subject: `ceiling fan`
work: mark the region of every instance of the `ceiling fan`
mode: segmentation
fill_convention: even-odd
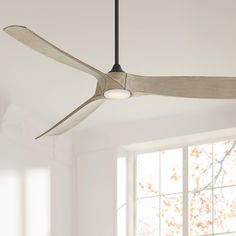
[[[42,38],[24,26],[12,25],[3,29],[6,33],[27,46],[55,60],[94,76],[97,80],[97,86],[93,96],[64,118],[48,130],[37,137],[38,138],[49,135],[58,135],[63,133],[70,129],[82,121],[98,108],[106,99],[125,99],[133,96],[140,95],[155,94],[169,96],[195,98],[222,99],[236,99],[236,77],[214,77],[192,76],[142,76],[130,74],[123,71],[119,63],[119,0],[115,0],[115,63],[112,69],[109,73],[104,73],[83,62],[58,48]]]

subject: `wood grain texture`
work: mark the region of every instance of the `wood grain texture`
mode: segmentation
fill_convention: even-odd
[[[85,119],[92,113],[99,108],[100,104],[101,106],[105,100],[103,96],[94,96],[85,102],[72,112],[60,121],[53,126],[48,130],[37,137],[35,138],[37,139],[44,136],[51,136],[63,134],[65,132],[69,130],[80,123]]]
[[[113,86],[120,86],[117,83],[104,73],[87,64],[67,53],[62,50],[44,39],[29,29],[23,26],[13,25],[7,27],[3,29],[9,35],[25,45],[38,52],[57,61],[74,68],[89,74],[93,76],[97,79],[99,84],[100,84],[101,88],[105,88],[106,83],[112,83]]]
[[[236,99],[236,77],[217,77],[195,76],[156,76],[158,77],[141,76],[128,74],[127,76],[126,89],[130,90],[133,94],[137,93],[150,94],[155,94],[159,95],[179,97],[194,98],[217,99]]]

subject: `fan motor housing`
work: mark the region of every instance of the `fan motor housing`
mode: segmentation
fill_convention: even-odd
[[[112,79],[117,82],[123,87],[121,88],[125,88],[126,87],[126,83],[127,73],[123,72],[109,72],[107,75]]]

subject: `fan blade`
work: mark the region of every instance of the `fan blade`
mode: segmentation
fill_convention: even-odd
[[[193,98],[218,99],[236,99],[236,77],[221,77],[181,76],[164,76],[156,77],[142,76],[127,74],[126,89],[130,90],[133,94],[137,93],[148,94],[155,94],[159,95],[180,97]]]
[[[51,128],[42,134],[35,138],[36,139],[37,139],[44,136],[49,136],[58,135],[63,133],[67,131],[75,126],[81,122],[86,118],[100,106],[105,100],[103,96],[96,96],[91,98],[84,103],[75,110],[68,115],[56,124]]]
[[[97,78],[98,82],[103,88],[106,80],[112,80],[107,75],[87,64],[74,57],[58,48],[52,44],[42,38],[27,28],[23,26],[12,25],[14,26],[9,26],[3,29],[5,32],[17,40],[29,47],[57,61],[65,64],[74,68],[78,69],[91,75]]]

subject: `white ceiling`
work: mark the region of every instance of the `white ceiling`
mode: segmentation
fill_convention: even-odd
[[[131,73],[150,75],[215,75],[236,76],[236,0],[177,0],[121,0],[121,62],[123,69]],[[26,0],[22,1],[14,0],[1,0],[0,15],[0,28],[13,24],[25,25],[49,41],[91,65],[105,72],[109,71],[113,63],[113,0],[58,0]],[[1,31],[0,36],[0,92],[7,94],[14,103],[39,113],[47,119],[54,122],[66,115],[93,94],[96,82],[92,77],[49,59],[25,47]],[[87,127],[107,122],[116,122],[172,115],[179,113],[210,109],[236,104],[236,101],[222,101],[198,100],[162,97],[158,96],[146,96],[122,101],[108,102],[82,124]]]

